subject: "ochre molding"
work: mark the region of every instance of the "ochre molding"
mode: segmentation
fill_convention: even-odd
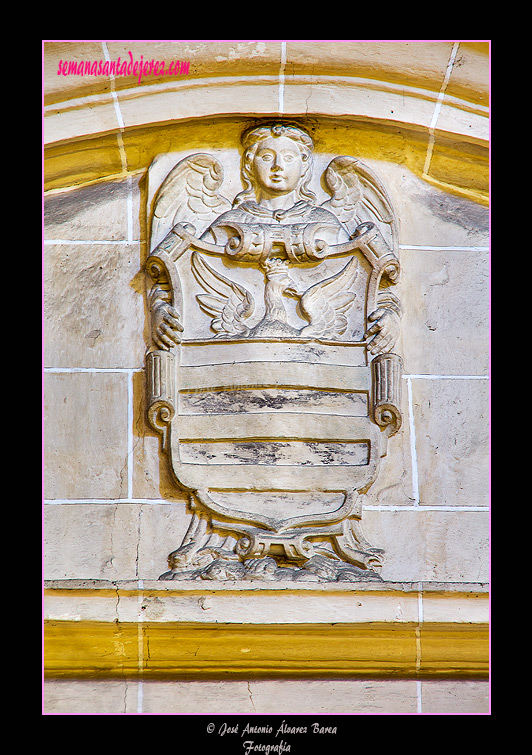
[[[252,117],[215,115],[164,124],[148,123],[141,127],[130,127],[121,132],[88,133],[73,139],[46,144],[44,150],[44,189],[47,194],[88,186],[99,182],[141,177],[158,154],[167,151],[170,142],[178,152],[184,147],[201,150],[214,141],[220,147],[234,148],[240,130],[253,122]],[[349,140],[356,136],[357,152],[362,159],[400,159],[415,175],[444,190],[486,205],[489,188],[489,155],[487,143],[473,143],[457,138],[437,138],[433,148],[429,175],[425,172],[428,132],[403,125],[394,126],[353,116],[340,118],[320,117],[319,141],[320,150],[325,152],[349,149]],[[309,118],[295,115],[293,120],[307,122]]]
[[[469,678],[487,678],[489,665],[488,625],[444,622],[424,623],[376,622],[352,624],[217,624],[169,622],[118,622],[49,620],[44,624],[44,673],[49,678],[234,678],[358,676],[416,678],[434,677]]]

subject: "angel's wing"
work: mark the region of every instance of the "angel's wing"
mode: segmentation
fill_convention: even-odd
[[[196,298],[203,312],[212,318],[211,329],[219,336],[226,336],[230,335],[241,336],[246,336],[250,329],[241,322],[254,312],[255,303],[251,294],[242,286],[224,277],[218,272],[213,270],[198,253],[194,252],[191,257],[192,270],[196,279],[207,293],[197,295]]]
[[[299,308],[304,317],[309,320],[309,325],[303,328],[300,333],[300,337],[329,338],[334,338],[344,333],[348,324],[346,314],[357,295],[348,290],[355,281],[358,275],[358,259],[354,256],[349,262],[339,273],[312,286],[302,296],[299,303]]]
[[[397,238],[397,230],[395,217],[391,201],[380,179],[364,164],[352,157],[340,156],[331,161],[324,174],[325,183],[332,197],[321,206],[334,213],[352,235],[357,225],[368,220],[375,223],[394,252],[396,252]]]
[[[151,245],[152,249],[160,242],[176,223],[192,224],[198,236],[221,214],[231,208],[231,203],[217,192],[223,182],[223,168],[214,156],[202,153],[196,153],[179,162],[170,172],[161,185],[154,199],[151,235]]]

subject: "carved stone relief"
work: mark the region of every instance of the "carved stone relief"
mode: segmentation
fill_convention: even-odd
[[[378,580],[384,552],[366,541],[361,526],[363,497],[376,478],[389,439],[400,427],[401,358],[392,352],[400,330],[401,304],[392,289],[399,277],[396,219],[387,192],[378,177],[354,157],[340,156],[331,161],[322,178],[331,198],[318,206],[313,184],[313,139],[299,126],[276,123],[256,127],[242,134],[241,189],[231,201],[223,196],[224,168],[213,154],[192,154],[175,165],[158,186],[150,206],[150,254],[146,266],[152,282],[149,298],[153,346],[146,359],[149,422],[159,433],[178,487],[189,494],[191,521],[184,539],[168,557],[169,569],[159,579],[247,579],[329,581]]]

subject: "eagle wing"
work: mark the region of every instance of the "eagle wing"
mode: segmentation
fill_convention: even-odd
[[[219,337],[236,336],[246,336],[250,329],[242,322],[252,315],[255,307],[254,299],[250,292],[240,285],[226,278],[216,271],[212,269],[198,253],[194,252],[191,257],[191,263],[193,274],[206,293],[197,295],[196,298],[202,311],[211,318],[211,328]]]
[[[310,323],[300,331],[300,337],[327,338],[332,339],[341,335],[345,332],[348,324],[346,314],[356,298],[356,294],[348,290],[358,277],[358,259],[354,256],[339,273],[320,282],[309,288],[300,299],[299,306],[301,313]]]

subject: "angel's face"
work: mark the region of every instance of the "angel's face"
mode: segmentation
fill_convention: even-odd
[[[287,137],[269,137],[261,141],[253,159],[253,173],[260,187],[268,193],[275,195],[286,194],[296,189],[304,171],[305,156],[301,153],[297,144]]]

